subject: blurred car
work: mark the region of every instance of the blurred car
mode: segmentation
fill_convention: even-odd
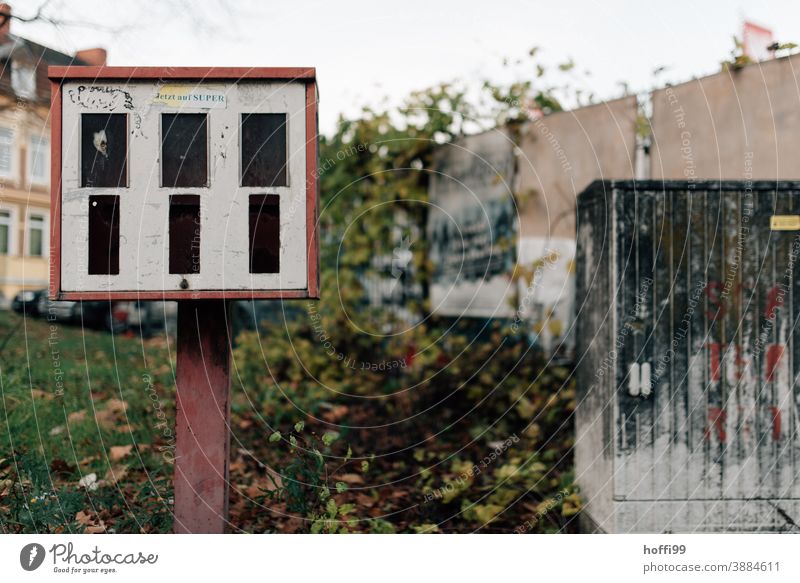
[[[75,316],[75,306],[78,302],[68,301],[49,301],[47,293],[43,293],[38,297],[37,304],[37,314],[51,321],[70,321]]]
[[[38,298],[37,310],[40,315],[52,321],[61,321],[104,330],[117,334],[129,331],[140,334],[146,337],[161,329],[175,330],[173,322],[176,313],[174,302],[126,301],[50,301],[45,293]]]
[[[177,326],[177,303],[160,301],[130,301],[119,307],[127,312],[127,322],[130,330],[135,333],[147,337],[160,330],[165,330],[167,334],[174,334]]]
[[[38,290],[23,290],[15,295],[11,303],[11,307],[15,312],[22,313],[33,316],[39,315],[40,300],[47,297],[47,289],[42,289]]]

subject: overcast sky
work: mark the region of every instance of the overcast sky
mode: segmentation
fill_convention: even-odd
[[[532,46],[540,46],[542,59],[553,64],[573,59],[580,70],[591,70],[591,77],[579,82],[602,99],[620,95],[618,81],[626,81],[635,91],[715,72],[733,47],[732,35],[740,35],[743,18],[773,29],[777,41],[800,43],[800,2],[790,0],[749,2],[725,0],[645,2],[641,0],[530,1],[422,0],[366,1],[174,0],[52,0],[43,13],[68,23],[55,27],[49,24],[13,22],[13,32],[68,52],[99,45],[108,49],[110,65],[316,66],[321,95],[320,130],[330,132],[339,113],[355,115],[363,104],[376,104],[386,97],[397,103],[410,92],[446,80],[508,79],[501,60],[524,56]],[[36,12],[37,0],[10,2],[19,16],[30,16]],[[657,80],[653,76],[654,68],[669,67]],[[92,26],[72,26],[70,20]]]

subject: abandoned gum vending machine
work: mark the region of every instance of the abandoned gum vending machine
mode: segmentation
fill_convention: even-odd
[[[222,532],[227,522],[229,436],[230,341],[229,300],[319,298],[317,215],[317,90],[313,68],[221,68],[51,67],[48,72],[52,87],[52,211],[50,299],[58,300],[178,300],[177,407],[175,482],[175,531],[180,532]]]

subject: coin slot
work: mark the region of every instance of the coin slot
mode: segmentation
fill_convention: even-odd
[[[174,274],[195,274],[200,273],[200,236],[201,232],[200,215],[200,195],[171,195],[169,211],[169,273]]]
[[[119,195],[95,195],[89,197],[88,243],[88,274],[93,275],[119,275],[120,224],[119,213]]]
[[[278,273],[280,266],[280,226],[279,195],[249,195],[249,229],[250,273]]]

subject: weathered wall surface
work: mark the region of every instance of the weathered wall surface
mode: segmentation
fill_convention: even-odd
[[[525,199],[521,207],[520,233],[521,237],[566,237],[574,241],[575,235],[574,210],[577,195],[596,179],[621,179],[634,177],[635,138],[637,109],[636,98],[632,96],[570,111],[557,113],[529,123],[524,127],[521,142],[521,154],[518,160],[519,176],[519,190]]]
[[[651,178],[682,179],[725,179],[756,180],[795,179],[799,177],[798,153],[800,149],[800,54],[749,66],[737,71],[725,72],[652,92],[653,112],[652,119],[653,141],[650,159]]]

